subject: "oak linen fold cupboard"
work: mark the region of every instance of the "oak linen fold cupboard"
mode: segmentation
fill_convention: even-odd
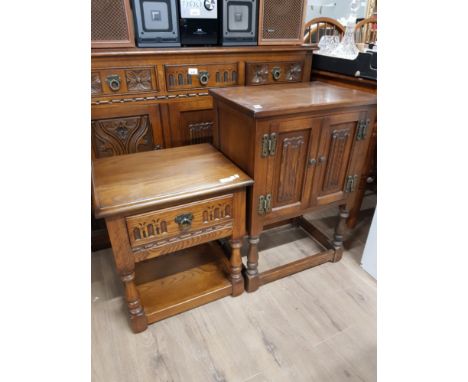
[[[248,195],[247,204],[247,222],[249,238],[249,250],[245,274],[247,291],[255,291],[260,285],[328,261],[340,261],[343,250],[343,234],[349,207],[353,205],[359,180],[365,166],[365,160],[370,140],[369,127],[373,125],[376,117],[376,95],[319,82],[282,85],[271,85],[260,87],[244,87],[211,89],[218,118],[218,128],[213,143],[229,158],[255,180],[254,184]],[[276,224],[283,221],[291,221],[301,226],[324,248],[322,252],[258,274],[258,244],[260,235],[266,226]],[[323,206],[336,204],[340,207],[340,215],[332,242],[301,215]]]

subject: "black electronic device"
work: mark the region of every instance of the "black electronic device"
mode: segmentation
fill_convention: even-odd
[[[221,44],[234,46],[241,45],[257,45],[258,17],[258,0],[219,0],[222,2],[220,15],[221,17],[221,27],[220,36]]]
[[[217,45],[218,43],[219,24],[218,9],[218,0],[179,0],[180,10],[180,30],[181,42],[183,46],[205,45]]]
[[[133,10],[135,22],[135,30],[137,47],[176,47],[181,46],[178,21],[177,0],[132,0]]]
[[[318,54],[314,54],[312,62],[312,67],[315,69],[328,71],[346,75],[364,78],[373,80],[377,80],[377,51],[368,51],[366,52],[359,52],[357,59],[352,60],[329,56]]]

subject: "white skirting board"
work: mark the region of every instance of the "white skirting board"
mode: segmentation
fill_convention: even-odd
[[[364,270],[370,274],[373,278],[377,279],[377,209],[376,207],[372,221],[361,261],[361,265]]]

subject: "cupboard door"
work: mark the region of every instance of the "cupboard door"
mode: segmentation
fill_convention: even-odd
[[[203,143],[212,143],[214,131],[216,127],[216,115],[213,106],[213,102],[211,97],[205,97],[191,102],[186,101],[182,102],[174,102],[169,104],[169,116],[170,120],[172,145],[173,147]]]
[[[117,155],[121,155],[164,148],[165,147],[160,117],[159,105],[139,105],[141,106],[115,107],[111,106],[92,110],[91,133],[93,153],[93,158],[99,158]]]
[[[270,217],[274,218],[277,214],[289,214],[294,210],[303,208],[307,200],[304,185],[306,173],[307,157],[309,143],[311,132],[311,128],[301,130],[282,132],[282,130],[272,134],[276,134],[276,145],[275,154],[271,156],[269,173],[272,174],[269,190],[271,193],[271,212]]]
[[[363,118],[362,112],[354,112],[350,113],[338,114],[323,118],[322,126],[316,159],[316,165],[315,174],[313,178],[312,190],[310,202],[311,205],[322,205],[331,203],[345,198],[345,186],[351,159],[358,122]]]

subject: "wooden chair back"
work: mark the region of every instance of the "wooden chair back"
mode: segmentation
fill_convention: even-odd
[[[325,35],[338,35],[341,39],[343,36],[345,31],[345,27],[340,23],[336,20],[331,18],[325,17],[319,17],[309,20],[305,25],[305,30],[304,43],[307,44],[318,43],[321,37]]]
[[[358,43],[366,43],[364,44],[375,43],[377,40],[377,18],[373,16],[362,20],[356,24],[355,31],[355,42]]]

